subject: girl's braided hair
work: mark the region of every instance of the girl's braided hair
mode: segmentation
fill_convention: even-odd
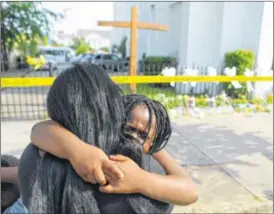
[[[154,117],[156,121],[156,127],[155,134],[156,138],[153,141],[152,146],[150,149],[149,154],[151,154],[155,153],[159,151],[165,147],[170,137],[172,132],[170,120],[167,112],[165,108],[162,104],[157,101],[150,99],[145,96],[136,94],[131,94],[123,97],[125,108],[126,118],[127,122],[131,120],[131,113],[134,108],[139,105],[142,105],[148,108],[149,114],[148,131],[148,133],[151,128],[151,125],[152,117]],[[124,125],[125,127],[126,123],[125,121]]]

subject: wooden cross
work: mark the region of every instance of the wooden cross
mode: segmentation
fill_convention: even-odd
[[[129,75],[132,76],[136,76],[136,72],[137,68],[136,64],[137,46],[137,28],[141,29],[145,29],[162,31],[166,31],[168,30],[168,26],[153,24],[138,22],[137,8],[138,7],[134,6],[131,9],[131,20],[130,22],[124,21],[98,21],[98,25],[101,26],[108,26],[124,28],[130,28],[131,32],[130,54],[130,66]],[[136,83],[131,83],[130,86],[131,93],[136,93]]]

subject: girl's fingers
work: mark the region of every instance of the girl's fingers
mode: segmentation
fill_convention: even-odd
[[[103,170],[110,172],[114,175],[115,175],[117,179],[122,178],[124,175],[120,168],[114,163],[110,161],[108,161],[104,163],[103,166]]]

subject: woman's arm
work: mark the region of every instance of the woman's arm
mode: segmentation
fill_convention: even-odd
[[[56,122],[50,120],[38,123],[32,128],[31,135],[31,142],[40,149],[60,158],[69,160],[75,170],[79,176],[86,181],[94,184],[98,182],[99,184],[104,185],[106,181],[102,168],[109,169],[118,179],[124,175],[119,168],[109,160],[108,156],[100,149],[94,146],[88,144],[80,140],[79,138]]]
[[[18,167],[1,167],[1,172],[0,170],[1,178],[1,182],[5,182],[9,183],[18,184]]]

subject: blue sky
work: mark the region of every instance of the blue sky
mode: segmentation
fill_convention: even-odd
[[[66,9],[66,15],[64,19],[54,24],[54,31],[60,30],[64,30],[66,32],[70,32],[76,29],[92,29],[109,30],[112,28],[106,27],[97,27],[97,20],[113,21],[113,2],[42,2],[44,7],[53,11],[63,13]]]

